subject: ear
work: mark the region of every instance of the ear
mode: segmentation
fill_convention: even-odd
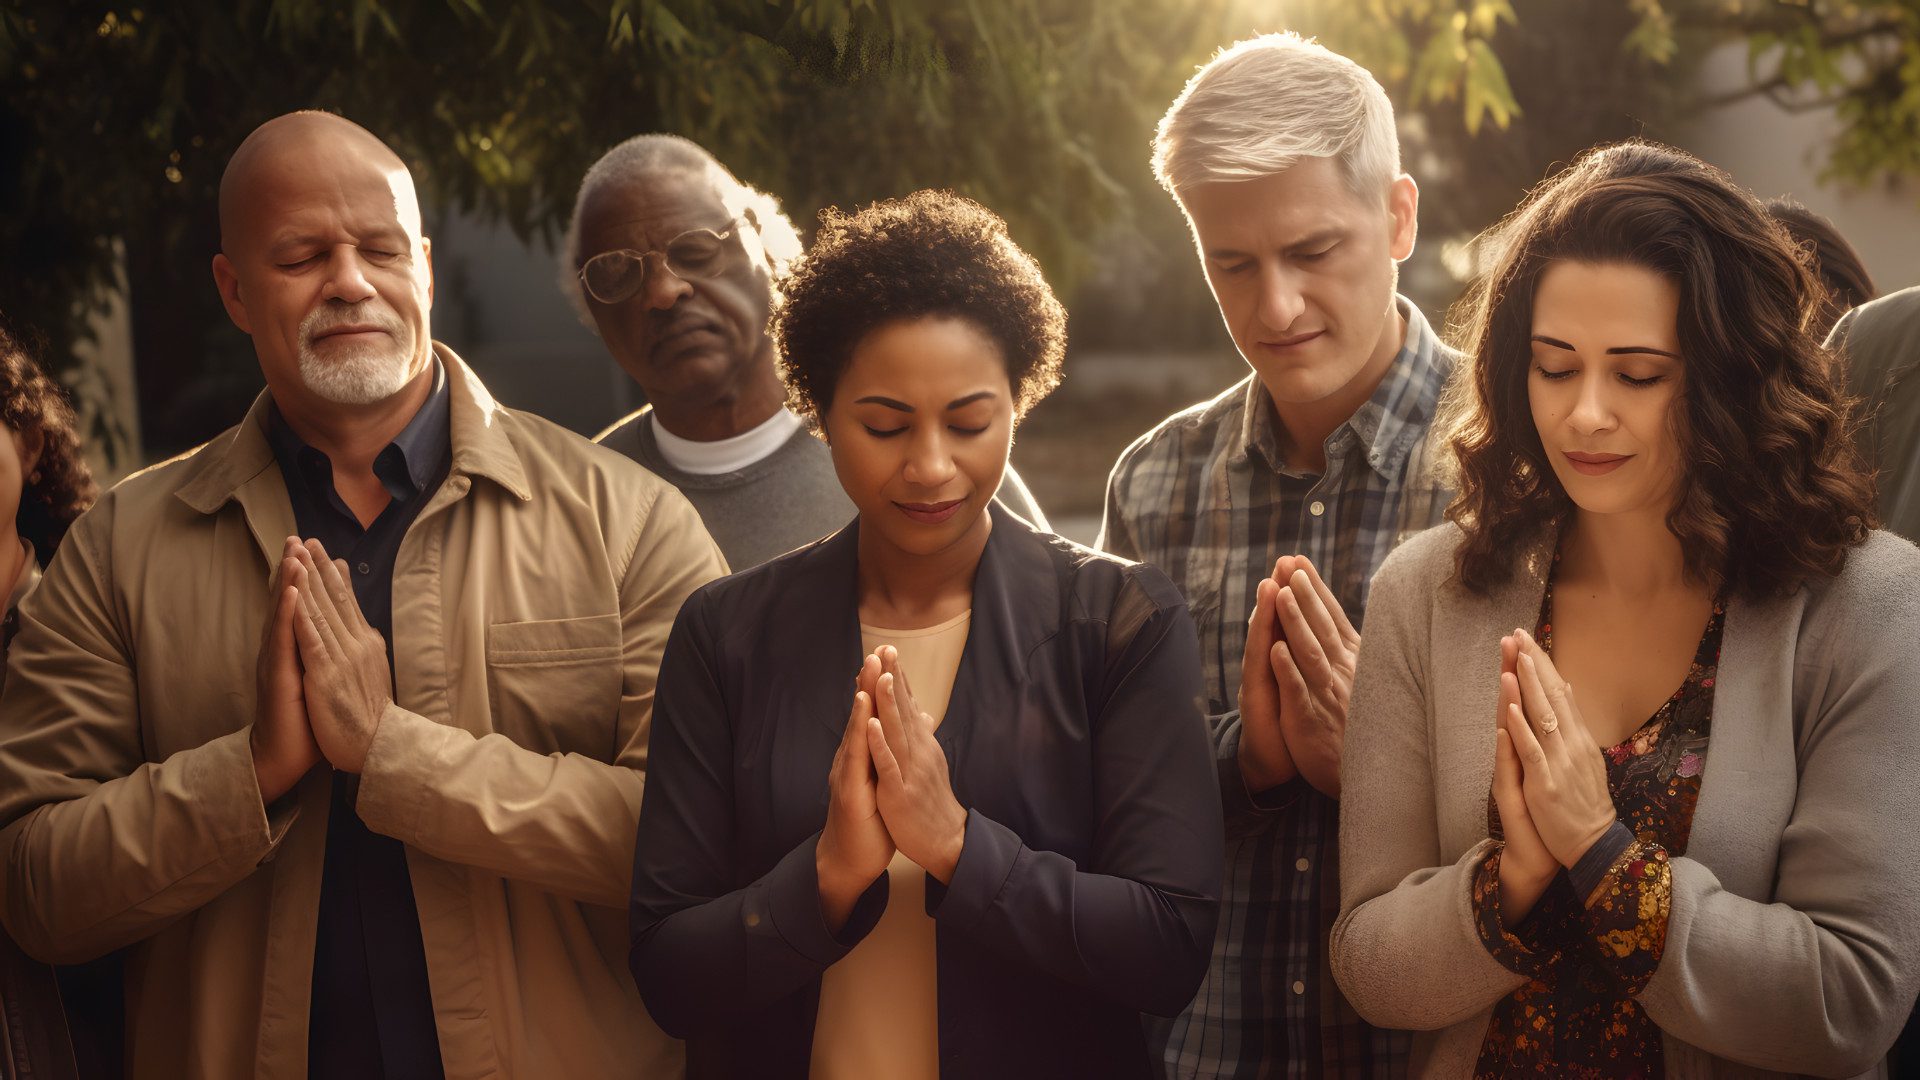
[[[420,241],[423,255],[427,281],[426,299],[429,311],[434,295],[434,282],[431,239],[423,236]]]
[[[212,273],[222,302],[230,319],[239,330],[251,336],[250,323],[241,294],[237,273],[225,253],[215,253],[212,262]]]
[[[1413,253],[1417,235],[1418,186],[1410,175],[1402,174],[1390,185],[1388,207],[1392,220],[1392,236],[1390,244],[1390,254],[1395,262],[1405,261]]]

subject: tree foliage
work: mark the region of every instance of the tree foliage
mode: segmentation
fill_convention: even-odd
[[[1316,34],[1377,72],[1399,104],[1432,210],[1448,231],[1477,228],[1510,204],[1546,165],[1599,138],[1617,137],[1666,107],[1687,40],[1751,35],[1757,92],[1833,98],[1848,126],[1831,159],[1835,175],[1855,179],[1920,172],[1915,14],[1911,2],[1767,3],[1749,0],[1329,0],[849,0],[177,0],[164,4],[20,0],[0,9],[0,237],[0,313],[45,335],[56,366],[81,336],[123,263],[130,285],[142,422],[150,451],[168,452],[201,437],[257,385],[257,371],[221,315],[206,269],[216,243],[215,191],[227,155],[258,122],[294,108],[332,108],[370,127],[413,163],[427,205],[504,222],[524,236],[552,236],[565,222],[579,175],[603,149],[640,130],[678,131],[710,147],[747,179],[781,196],[804,228],[821,205],[854,204],[924,186],[952,187],[998,209],[1063,288],[1092,280],[1138,298],[1177,276],[1188,300],[1199,293],[1172,208],[1154,189],[1145,163],[1154,122],[1186,77],[1217,45],[1282,24]]]

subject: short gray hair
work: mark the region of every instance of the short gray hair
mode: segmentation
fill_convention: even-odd
[[[558,284],[582,322],[590,328],[595,327],[579,281],[580,213],[593,193],[610,184],[674,175],[697,177],[709,181],[731,216],[742,222],[741,240],[751,249],[756,243],[765,256],[776,286],[803,249],[799,234],[775,197],[739,180],[707,150],[692,141],[676,135],[652,133],[633,136],[610,149],[588,169],[581,182],[559,253]]]
[[[1308,157],[1334,158],[1351,190],[1365,198],[1383,198],[1400,171],[1400,153],[1392,106],[1383,88],[1365,68],[1311,40],[1291,32],[1251,37],[1221,50],[1189,80],[1160,122],[1154,142],[1153,167],[1157,180],[1175,197],[1201,183],[1245,181],[1279,174]]]

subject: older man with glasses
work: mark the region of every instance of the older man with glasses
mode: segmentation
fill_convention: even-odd
[[[801,252],[800,238],[775,199],[741,182],[703,148],[678,136],[645,133],[609,150],[584,176],[561,254],[560,285],[624,371],[641,387],[649,404],[603,431],[595,440],[626,455],[678,487],[692,502],[733,568],[748,567],[834,532],[856,513],[836,478],[827,449],[784,404],[786,395],[766,326],[786,264]],[[1010,468],[998,497],[1006,506],[1044,528],[1048,523],[1019,478]]]

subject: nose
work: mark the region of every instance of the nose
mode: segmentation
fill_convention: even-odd
[[[325,286],[325,298],[353,304],[374,298],[377,294],[366,274],[364,265],[357,249],[351,246],[344,245],[335,249],[335,253],[328,261],[329,276]]]
[[[645,256],[645,278],[639,295],[648,310],[668,310],[683,298],[691,296],[693,291],[691,285],[669,269],[664,255],[656,252]]]
[[[1612,430],[1618,421],[1611,402],[1612,391],[1610,380],[1584,371],[1577,381],[1577,393],[1572,411],[1569,415],[1569,423],[1579,434],[1590,435]]]
[[[913,434],[908,456],[903,468],[903,479],[913,487],[937,489],[952,479],[957,471],[948,441],[943,437],[943,428],[928,432],[917,432]]]
[[[1257,314],[1265,328],[1274,331],[1286,331],[1304,311],[1304,299],[1297,281],[1282,266],[1268,266],[1261,269],[1258,284],[1259,292]]]

